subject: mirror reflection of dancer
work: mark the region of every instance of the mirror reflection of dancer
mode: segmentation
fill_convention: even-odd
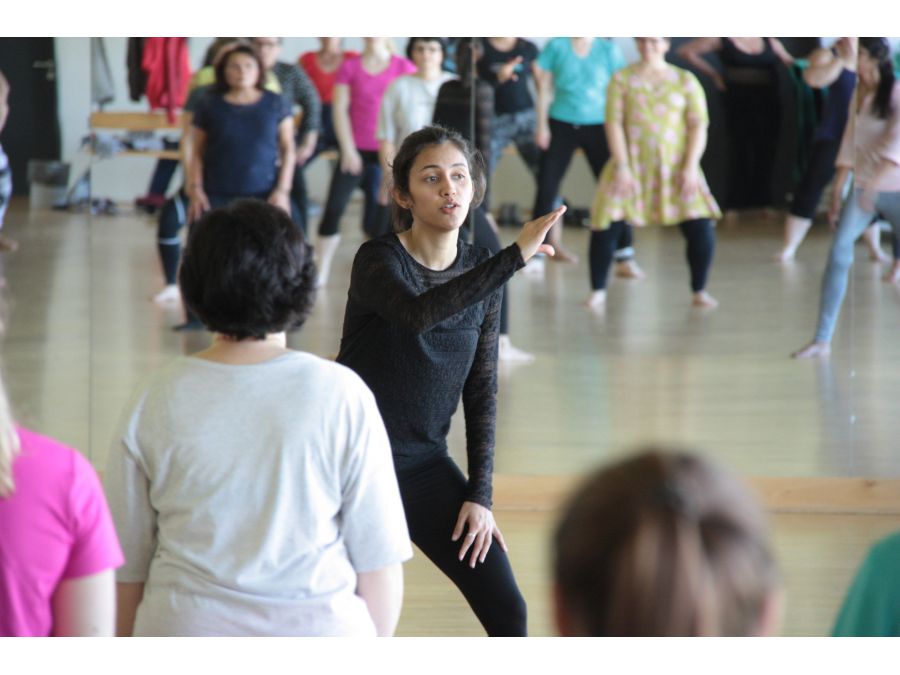
[[[680,46],[676,52],[698,71],[710,77],[717,89],[723,93],[726,125],[729,141],[728,166],[728,185],[725,208],[727,218],[735,218],[739,210],[764,209],[765,215],[772,204],[771,176],[776,157],[780,132],[781,102],[778,85],[778,69],[794,64],[794,59],[778,39],[771,37],[703,37],[694,39]],[[716,52],[725,69],[722,75],[702,56]]]
[[[458,234],[470,208],[476,207],[484,194],[484,163],[459,134],[433,125],[409,135],[402,144],[393,163],[394,222],[399,234],[389,234],[362,244],[354,260],[338,361],[357,372],[374,393],[389,436],[411,539],[459,588],[490,636],[522,636],[526,634],[526,606],[514,578],[502,536],[491,511],[497,379],[497,343],[501,286],[539,250],[552,254],[552,248],[540,244],[564,208],[524,225],[516,242],[494,256],[461,240]],[[461,397],[465,416],[468,465],[468,480],[447,453],[447,432]]]
[[[829,218],[832,223],[837,223],[822,283],[818,324],[813,341],[792,354],[795,359],[830,355],[831,341],[845,293],[854,256],[854,242],[869,225],[875,212],[881,213],[892,225],[895,237],[900,237],[900,83],[895,80],[889,44],[884,37],[859,38],[857,69],[858,81],[857,90],[836,163],[837,169]],[[852,170],[854,175],[853,189],[840,209],[843,188]]]
[[[560,186],[576,149],[583,151],[596,179],[610,155],[604,128],[607,85],[614,72],[626,65],[619,49],[612,40],[589,37],[552,38],[542,50],[536,63],[538,97],[536,143],[544,151],[541,156],[534,216],[549,212],[558,199]],[[617,244],[616,261],[616,275],[624,277],[643,278],[644,274],[633,260],[632,233],[630,227],[625,227]],[[556,249],[555,261],[576,262],[578,258],[561,245],[562,223],[552,229],[548,242]]]
[[[415,65],[408,60],[392,53],[393,46],[389,37],[365,37],[361,56],[345,58],[336,75],[333,96],[332,110],[335,133],[340,147],[340,160],[333,173],[316,242],[316,256],[319,286],[326,286],[332,263],[340,241],[339,224],[352,194],[360,186],[364,193],[362,228],[368,239],[383,233],[379,215],[384,209],[377,204],[381,185],[381,166],[378,154],[379,146],[376,134],[380,109],[385,90],[398,77],[415,72]]]
[[[722,215],[709,189],[700,166],[707,139],[708,113],[703,89],[694,74],[665,62],[670,43],[669,38],[636,38],[640,61],[615,73],[608,87],[606,132],[612,156],[600,176],[592,214],[592,230],[589,250],[592,293],[586,304],[594,310],[604,309],[606,299],[606,283],[615,248],[623,230],[631,224],[637,226],[678,224],[687,243],[686,255],[690,271],[693,305],[714,308],[718,302],[704,289],[715,248],[714,219]]]
[[[650,449],[597,471],[583,482],[564,510],[554,536],[554,591],[556,623],[561,635],[586,637],[691,636],[775,636],[781,622],[782,592],[763,510],[747,487],[732,474],[698,455]]]
[[[857,38],[841,37],[832,49],[819,48],[810,55],[810,65],[802,74],[808,86],[828,89],[823,117],[815,132],[809,161],[805,171],[794,191],[793,202],[785,223],[784,246],[774,258],[781,263],[793,260],[810,227],[823,192],[835,174],[835,164],[856,83],[857,53]],[[879,247],[879,226],[875,224],[868,228],[863,236],[874,260],[885,262],[886,258]]]
[[[295,159],[293,117],[284,98],[264,89],[267,72],[258,54],[249,45],[237,45],[225,54],[216,67],[216,83],[213,90],[201,100],[193,116],[192,164],[189,168],[189,221],[197,220],[206,210],[223,206],[239,198],[252,197],[264,200],[290,213],[290,196]]]
[[[0,145],[0,230],[3,226],[4,219],[12,193],[12,173],[8,159]],[[1,71],[0,74],[0,132],[2,132],[8,117],[9,109],[9,98],[10,90],[9,83]],[[5,236],[0,231],[0,252],[12,252],[18,250],[18,243],[14,240]],[[2,281],[2,274],[0,274],[0,281]]]

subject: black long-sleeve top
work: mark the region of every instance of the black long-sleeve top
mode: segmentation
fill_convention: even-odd
[[[396,471],[405,471],[447,454],[447,436],[452,416],[462,398],[466,428],[468,471],[466,499],[490,508],[495,434],[500,287],[525,263],[515,243],[491,258],[488,251],[459,240],[457,258],[448,269],[435,272],[413,260],[394,233],[363,243],[354,260],[338,361],[356,371],[373,391],[391,441]]]

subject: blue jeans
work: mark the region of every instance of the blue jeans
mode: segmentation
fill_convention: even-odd
[[[847,288],[850,268],[853,262],[855,241],[871,223],[875,211],[864,210],[859,204],[861,189],[855,187],[845,202],[832,243],[822,283],[819,318],[815,341],[827,343],[831,341],[839,313]],[[875,203],[875,210],[883,216],[892,225],[894,237],[900,237],[900,192],[883,192],[878,194]]]

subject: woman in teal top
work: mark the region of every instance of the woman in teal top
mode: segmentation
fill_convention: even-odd
[[[543,151],[539,167],[538,188],[534,209],[535,214],[548,212],[558,200],[560,186],[576,148],[582,148],[596,179],[610,156],[604,128],[607,86],[614,72],[625,66],[626,62],[620,50],[612,40],[588,37],[559,38],[548,41],[537,60],[538,112],[536,143]],[[626,227],[616,245],[617,276],[642,277],[643,273],[632,259],[634,254],[631,229]],[[556,250],[555,260],[574,262],[577,258],[560,245],[561,227],[558,223],[551,231],[549,239]]]

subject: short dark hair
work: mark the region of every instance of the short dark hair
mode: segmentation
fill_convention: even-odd
[[[564,617],[574,634],[589,636],[688,636],[701,635],[746,636],[757,634],[779,582],[763,512],[755,498],[736,476],[696,454],[656,448],[649,448],[596,472],[585,481],[565,509],[556,530],[553,566],[559,616]]]
[[[217,93],[224,94],[230,89],[225,75],[225,71],[230,60],[237,54],[243,54],[251,56],[256,62],[259,69],[259,74],[255,87],[263,91],[267,75],[266,69],[257,51],[251,46],[245,43],[241,43],[229,50],[219,61],[215,67],[215,80],[214,89]]]
[[[258,199],[244,199],[224,208],[212,210],[191,226],[178,277],[184,302],[209,330],[238,339],[254,338],[261,339],[267,334],[299,328],[307,318],[314,302],[316,273],[311,248],[304,240],[302,233],[282,210]]]
[[[470,205],[470,211],[482,203],[486,189],[486,173],[484,159],[479,151],[472,148],[465,138],[457,132],[438,125],[430,125],[407,136],[403,141],[393,161],[392,168],[392,185],[403,195],[408,195],[410,174],[417,156],[428,147],[445,143],[452,143],[466,158],[474,190],[473,199]],[[412,212],[393,201],[393,224],[396,232],[408,230],[412,225]]]
[[[442,37],[410,37],[406,46],[406,55],[409,60],[413,60],[413,52],[416,42],[436,42],[440,45],[442,53],[442,57],[446,59],[447,45],[447,40]]]

